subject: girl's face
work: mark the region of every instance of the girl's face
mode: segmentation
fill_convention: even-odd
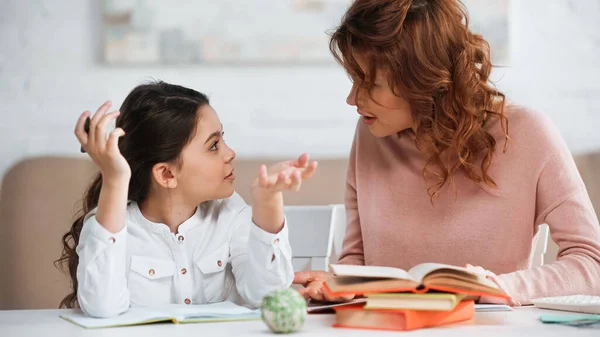
[[[200,106],[198,113],[200,117],[197,123],[196,133],[189,143],[185,146],[180,156],[180,165],[176,171],[177,187],[184,199],[197,204],[203,201],[221,199],[229,197],[234,193],[234,176],[232,163],[236,154],[224,141],[222,125],[215,110],[209,105]]]

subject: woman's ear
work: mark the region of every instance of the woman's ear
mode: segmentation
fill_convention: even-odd
[[[165,163],[157,163],[152,169],[152,174],[153,178],[161,187],[168,188],[175,188],[177,185],[177,179],[174,173],[175,168],[173,165]]]

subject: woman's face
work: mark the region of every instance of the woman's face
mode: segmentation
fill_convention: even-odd
[[[371,94],[360,88],[360,83],[357,83],[357,79],[352,77],[353,85],[346,101],[349,105],[357,107],[357,111],[361,116],[362,121],[367,124],[372,134],[377,137],[384,137],[395,134],[413,127],[413,122],[410,105],[407,100],[395,94],[389,84],[388,77],[384,72],[377,71],[373,88]],[[356,55],[356,59],[363,73],[367,76],[368,65],[365,60],[360,55]]]

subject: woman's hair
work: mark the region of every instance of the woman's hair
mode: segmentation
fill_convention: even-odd
[[[155,164],[166,162],[176,162],[180,164],[179,157],[185,145],[194,137],[199,116],[199,108],[210,103],[207,96],[199,92],[184,87],[163,82],[155,82],[138,86],[131,91],[122,104],[119,116],[116,120],[116,126],[125,130],[125,135],[119,139],[118,145],[121,153],[131,167],[131,176],[128,188],[128,200],[142,202],[147,198],[152,184],[152,169]],[[54,264],[70,274],[73,291],[61,301],[60,307],[72,308],[77,306],[77,268],[79,259],[76,251],[85,216],[97,207],[102,183],[102,174],[98,173],[85,193],[78,217],[72,224],[70,230],[62,237],[63,251],[61,256]]]
[[[470,31],[467,11],[463,4],[456,0],[355,0],[345,14],[340,25],[331,35],[330,49],[336,59],[357,82],[359,89],[370,94],[373,88],[376,72],[381,71],[388,76],[389,84],[395,94],[407,100],[411,107],[417,148],[430,155],[422,174],[432,173],[438,178],[436,183],[427,189],[432,201],[449,179],[452,185],[454,171],[461,170],[473,181],[495,187],[495,183],[488,173],[496,144],[495,138],[484,128],[492,116],[498,117],[505,137],[505,151],[508,138],[508,121],[504,114],[504,95],[492,86],[489,78],[492,68],[489,45],[483,37]],[[365,60],[368,66],[366,71],[361,70],[356,58],[357,54]],[[440,173],[430,170],[431,165],[438,167]]]

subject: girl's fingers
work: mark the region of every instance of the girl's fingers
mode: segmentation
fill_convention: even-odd
[[[298,168],[305,168],[308,162],[309,157],[307,153],[303,153],[294,161],[292,165]]]
[[[276,191],[280,191],[284,189],[288,183],[287,182],[288,178],[284,172],[279,172],[279,175],[278,173],[277,178],[272,188],[276,190]]]
[[[309,164],[308,164],[306,168],[302,170],[302,179],[307,179],[311,177],[316,171],[318,164],[318,162],[314,161],[313,161]]]
[[[90,138],[91,142],[96,142],[97,138],[96,137],[96,126],[100,120],[106,113],[112,104],[110,101],[106,101],[105,103],[101,105],[91,119],[90,123],[89,140]]]
[[[291,180],[291,185],[290,189],[295,192],[299,191],[301,186],[302,181],[301,174],[299,171],[296,171],[292,173]]]
[[[269,179],[267,173],[267,169],[265,165],[261,165],[259,169],[259,178],[258,176],[259,182],[259,186],[263,188],[267,188],[269,185]]]
[[[112,106],[112,102],[109,100],[102,104],[97,110],[92,118],[92,120],[95,120],[95,122],[98,122],[106,113],[110,108]]]
[[[124,130],[120,128],[117,128],[111,132],[108,139],[107,144],[107,149],[114,153],[120,153],[118,146],[118,141],[119,137],[121,137],[125,135],[125,134]]]
[[[115,111],[104,115],[96,125],[95,137],[97,144],[100,148],[105,148],[107,144],[107,134],[106,130],[107,130],[108,123],[117,118],[120,113],[119,111]]]

